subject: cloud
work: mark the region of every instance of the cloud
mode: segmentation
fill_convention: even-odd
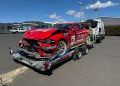
[[[69,15],[73,15],[77,12],[74,10],[69,10],[65,13]]]
[[[74,17],[79,19],[84,17],[85,15],[85,13],[83,12],[77,12],[74,16]]]
[[[79,19],[84,17],[85,15],[85,13],[83,12],[78,12],[74,10],[69,10],[65,13],[67,14],[74,17]]]
[[[85,8],[90,9],[94,9],[105,8],[113,6],[118,5],[118,3],[114,3],[110,1],[104,2],[106,3],[102,3],[99,1],[95,2],[97,3],[92,4]]]
[[[50,19],[55,19],[55,20],[60,18],[60,16],[59,16],[55,13],[54,13],[50,15],[49,16]]]
[[[66,20],[65,19],[58,15],[56,14],[58,13],[54,13],[50,15],[49,14],[49,18],[54,20],[58,22],[62,22]]]

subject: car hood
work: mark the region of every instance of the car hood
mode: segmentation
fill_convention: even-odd
[[[29,39],[40,40],[38,39],[42,40],[40,39],[45,39],[49,38],[52,34],[53,33],[58,30],[55,28],[46,28],[48,29],[42,28],[44,29],[40,29],[30,30],[25,32],[23,37]]]

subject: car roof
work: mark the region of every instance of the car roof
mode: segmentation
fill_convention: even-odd
[[[59,23],[55,23],[58,24],[81,24],[78,22],[61,22]]]

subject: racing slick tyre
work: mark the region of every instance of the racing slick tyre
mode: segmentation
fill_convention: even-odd
[[[91,45],[92,44],[91,39],[91,37],[89,35],[86,39],[86,43],[87,45]]]
[[[58,51],[56,52],[61,52],[60,55],[64,55],[67,49],[67,45],[65,41],[64,40],[60,40],[58,46]]]
[[[74,55],[73,56],[73,60],[77,61],[75,60],[80,59],[81,59],[83,53],[81,49],[79,48],[78,47],[75,51]]]

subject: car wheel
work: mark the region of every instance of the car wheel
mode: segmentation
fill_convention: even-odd
[[[92,44],[90,36],[89,35],[86,39],[86,43],[87,45],[91,45]]]
[[[58,54],[60,51],[60,55],[64,55],[67,49],[67,45],[65,41],[61,40],[60,42],[59,40],[58,49]]]

